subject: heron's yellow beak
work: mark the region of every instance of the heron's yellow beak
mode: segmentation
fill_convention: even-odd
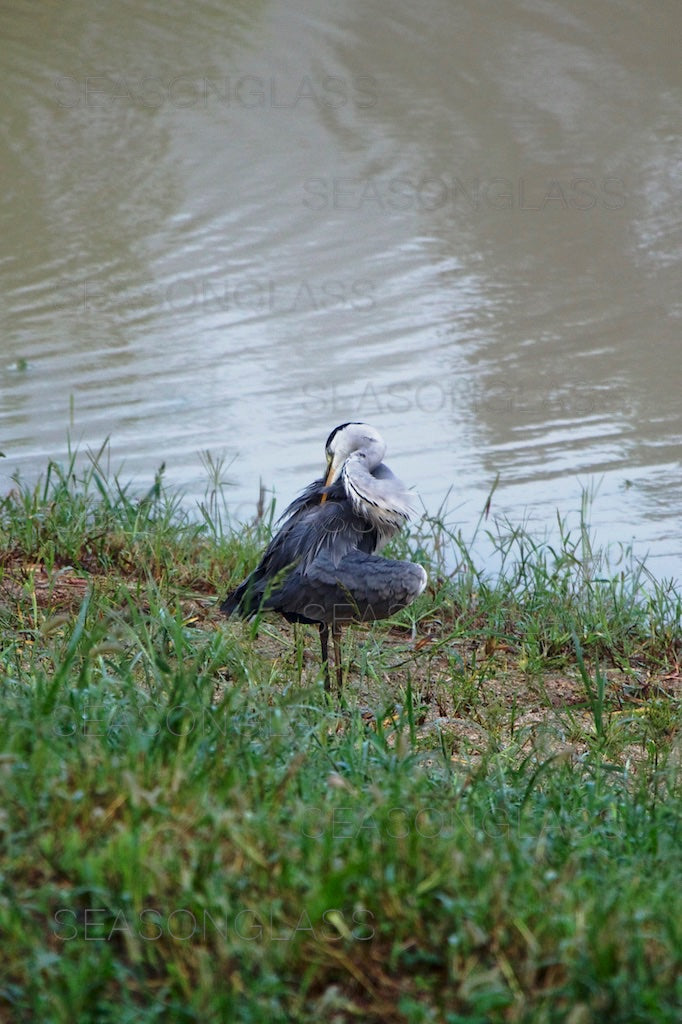
[[[339,474],[339,468],[336,459],[330,459],[329,461],[327,474],[325,479],[324,486],[328,487],[335,481]],[[325,503],[328,494],[324,493],[321,499],[321,504]]]

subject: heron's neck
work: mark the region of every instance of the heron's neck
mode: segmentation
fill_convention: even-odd
[[[397,533],[407,522],[412,511],[409,496],[405,491],[403,486],[396,478],[386,479],[378,479],[371,474],[367,456],[363,458],[358,452],[348,458],[344,464],[342,474],[343,486],[356,514],[365,520],[378,531],[380,546]]]

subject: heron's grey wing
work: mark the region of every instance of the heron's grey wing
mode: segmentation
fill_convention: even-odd
[[[242,582],[237,588],[227,595],[220,608],[223,613],[229,616],[236,613],[246,616],[256,613],[262,605],[265,594],[271,589],[278,576],[299,559],[296,552],[300,545],[300,540],[296,535],[295,529],[296,523],[309,509],[319,504],[324,490],[324,480],[320,479],[313,482],[291,502],[277,522],[286,520],[265,549],[257,566]]]
[[[291,573],[284,582],[267,600],[265,606],[276,609],[292,620],[341,624],[353,621],[369,621],[388,617],[409,604],[423,591],[427,581],[425,570],[415,563],[387,559],[355,550],[348,553],[337,564],[326,554],[320,555],[305,572],[298,569]]]
[[[269,544],[255,570],[223,602],[221,609],[227,616],[236,613],[249,616],[262,607],[277,607],[269,600],[263,600],[269,592],[277,592],[284,576],[293,568],[305,573],[319,556],[324,555],[336,564],[349,552],[356,550],[371,552],[377,547],[377,534],[373,527],[355,514],[340,484],[330,489],[331,498],[323,504],[312,502],[313,484],[295,500],[293,512]]]
[[[270,559],[273,566],[296,565],[304,572],[308,572],[313,563],[321,556],[326,556],[336,565],[348,553],[357,550],[369,553],[375,550],[377,542],[376,530],[365,520],[356,515],[349,500],[338,501],[332,500],[305,509],[286,524],[271,544]]]

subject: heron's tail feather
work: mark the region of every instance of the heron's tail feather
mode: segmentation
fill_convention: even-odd
[[[220,611],[228,617],[238,611],[240,600],[238,592],[239,588],[227,595],[226,599],[220,604]]]
[[[228,617],[234,614],[244,617],[248,617],[256,613],[261,605],[264,590],[262,581],[252,574],[227,596],[220,606],[220,611]]]

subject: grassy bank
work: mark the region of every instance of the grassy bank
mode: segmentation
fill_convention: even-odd
[[[4,710],[0,719],[0,936],[0,1021],[450,1022],[676,1022],[682,1000],[682,827],[680,594],[632,565],[612,571],[583,526],[551,547],[515,530],[494,530],[502,572],[495,580],[474,563],[467,543],[439,519],[425,519],[399,550],[425,563],[432,582],[417,603],[389,622],[352,629],[344,645],[349,677],[341,701],[323,693],[315,631],[270,620],[249,624],[221,620],[214,602],[251,567],[271,525],[268,516],[234,535],[221,513],[219,490],[209,494],[198,518],[188,518],[159,479],[147,495],[136,498],[94,460],[85,470],[51,465],[37,488],[18,486],[0,503],[0,683]]]

